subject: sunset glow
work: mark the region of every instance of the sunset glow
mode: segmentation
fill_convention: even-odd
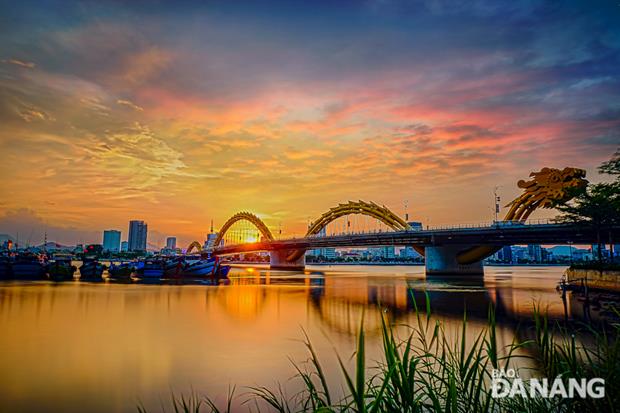
[[[408,200],[410,218],[435,225],[487,221],[493,217],[493,187],[498,186],[506,203],[518,193],[516,182],[544,166],[585,168],[591,181],[597,182],[596,166],[611,156],[620,141],[620,31],[620,8],[615,2],[515,4],[481,1],[473,7],[452,7],[440,1],[419,2],[381,1],[353,2],[199,2],[162,3],[84,2],[59,6],[55,2],[33,5],[26,1],[0,9],[2,40],[0,47],[0,175],[0,220],[3,230],[40,243],[46,230],[49,238],[62,243],[100,242],[102,228],[120,228],[125,232],[129,218],[149,222],[149,244],[162,246],[167,235],[176,235],[183,246],[194,240],[204,240],[213,218],[216,229],[237,211],[251,210],[275,230],[281,222],[283,235],[303,234],[308,222],[339,202],[362,199],[384,204],[404,217],[404,200]]]

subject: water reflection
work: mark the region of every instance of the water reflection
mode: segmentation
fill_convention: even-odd
[[[44,282],[0,283],[0,366],[0,399],[7,410],[134,411],[138,398],[151,410],[159,408],[161,398],[166,399],[171,388],[179,390],[193,389],[210,394],[225,394],[229,383],[244,385],[269,385],[278,380],[291,386],[292,369],[286,356],[305,361],[306,355],[299,341],[302,327],[307,331],[333,380],[340,380],[333,354],[334,349],[344,356],[351,354],[362,313],[365,317],[369,360],[379,359],[381,315],[383,311],[392,323],[415,325],[414,307],[424,309],[427,294],[434,316],[444,322],[447,330],[457,331],[466,309],[470,322],[467,338],[472,339],[485,326],[489,304],[497,308],[499,345],[511,343],[517,324],[524,324],[537,302],[548,307],[552,317],[574,319],[583,317],[583,303],[568,295],[566,308],[555,288],[563,268],[487,268],[485,279],[425,279],[421,267],[334,267],[313,267],[295,274],[256,268],[236,268],[227,282],[209,282],[213,285],[149,285],[67,282],[59,284]]]

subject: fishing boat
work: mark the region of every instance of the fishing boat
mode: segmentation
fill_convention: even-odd
[[[95,258],[85,258],[82,265],[79,269],[80,273],[80,280],[87,281],[103,281],[102,275],[106,267],[102,264]]]
[[[186,265],[183,271],[183,275],[187,277],[201,277],[210,276],[214,274],[217,264],[217,260],[214,258],[210,258],[212,259],[200,260],[186,263]]]
[[[216,270],[216,274],[217,276],[222,278],[226,278],[232,267],[229,265],[218,265],[218,269]]]
[[[171,278],[182,277],[184,270],[187,265],[182,258],[175,258],[164,261],[164,273],[166,278]]]
[[[13,275],[11,265],[11,261],[9,257],[7,256],[1,256],[0,259],[0,280],[2,280],[11,279]]]
[[[46,274],[45,265],[40,260],[38,256],[30,253],[18,255],[12,265],[12,273],[15,279],[38,280],[42,280],[46,279]]]
[[[108,278],[113,281],[131,281],[131,276],[135,269],[132,262],[121,262],[118,264],[111,264],[108,270]]]
[[[160,279],[164,276],[165,272],[165,263],[163,260],[155,259],[150,260],[146,260],[141,268],[138,268],[137,273],[137,277],[144,279]]]
[[[74,274],[77,268],[72,264],[72,257],[69,255],[62,255],[58,254],[53,256],[51,260],[48,262],[47,271],[50,279],[54,281],[68,281],[74,279]]]
[[[221,276],[226,277],[231,267],[226,265],[221,265],[217,257],[212,257],[214,258],[203,259],[187,262],[183,272],[183,276],[188,277],[195,277],[199,278],[202,277]]]

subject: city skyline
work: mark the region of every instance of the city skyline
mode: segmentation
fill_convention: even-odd
[[[123,228],[133,216],[150,223],[149,239],[161,245],[173,233],[182,247],[192,240],[204,241],[212,218],[219,227],[236,211],[252,210],[274,229],[282,222],[284,234],[302,234],[308,222],[339,202],[361,199],[384,204],[403,217],[405,199],[411,219],[434,225],[492,220],[494,186],[507,203],[519,192],[516,182],[544,166],[585,168],[590,182],[601,180],[594,168],[613,154],[619,142],[619,114],[620,8],[614,2],[504,5],[483,1],[469,7],[449,7],[443,2],[373,2],[332,4],[313,2],[312,9],[280,2],[227,4],[223,2],[156,4],[147,11],[131,4],[86,2],[34,5],[27,1],[1,11],[3,42],[0,46],[0,149],[2,154],[0,193],[0,231],[40,240],[45,231],[59,243],[98,242],[105,228]],[[535,218],[551,217],[554,211],[537,211]]]

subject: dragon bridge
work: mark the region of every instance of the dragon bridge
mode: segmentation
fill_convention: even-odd
[[[256,227],[265,239],[269,241],[273,241],[274,237],[269,229],[259,217],[249,212],[240,212],[230,217],[226,222],[221,228],[213,244],[214,247],[219,245],[227,231],[229,230],[232,225],[239,221],[245,221],[249,222]]]
[[[538,208],[552,208],[569,200],[576,194],[575,190],[587,186],[585,178],[586,172],[582,169],[568,167],[563,169],[545,168],[530,174],[530,180],[520,180],[517,186],[525,191],[506,206],[510,208],[503,221],[524,222]],[[481,260],[498,251],[502,246],[455,245],[447,245],[413,246],[418,252],[426,257],[427,274],[482,274]],[[359,200],[340,204],[328,210],[309,226],[305,237],[311,237],[317,234],[330,223],[343,216],[359,214],[374,218],[395,231],[407,230],[411,227],[401,218],[384,206]],[[303,268],[305,264],[305,249],[283,249],[270,251],[272,268]],[[256,227],[267,241],[273,241],[274,237],[263,221],[255,215],[248,212],[241,212],[231,217],[220,230],[213,246],[219,245],[225,234],[234,223],[244,219]]]

